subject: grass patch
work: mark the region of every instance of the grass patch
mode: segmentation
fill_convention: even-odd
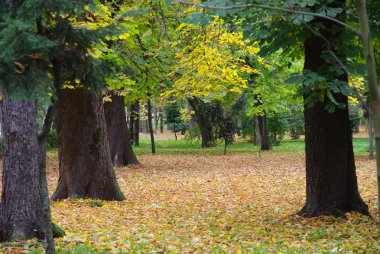
[[[184,140],[156,140],[156,149],[158,154],[197,154],[201,153],[214,154],[223,154],[224,147],[222,142],[215,147],[204,149],[201,148],[201,142],[191,142]],[[304,140],[283,140],[279,145],[273,146],[273,150],[269,152],[295,153],[304,153],[305,147]],[[227,153],[260,153],[260,147],[255,145],[251,142],[243,140],[238,140],[233,144],[228,146]],[[368,138],[354,138],[353,141],[355,155],[365,156],[368,155],[368,146],[369,142]],[[139,147],[133,146],[134,150],[137,155],[147,154],[151,153],[150,140],[141,138]]]

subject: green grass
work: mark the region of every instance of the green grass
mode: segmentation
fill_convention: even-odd
[[[191,142],[183,140],[156,140],[156,149],[157,153],[162,154],[177,154],[200,153],[218,154],[222,154],[224,147],[222,143],[218,144],[216,147],[204,149],[201,148],[201,142]],[[273,150],[269,152],[282,152],[299,153],[303,153],[305,149],[304,140],[283,140],[279,145],[273,146]],[[253,143],[241,140],[239,140],[233,144],[228,146],[227,153],[258,153],[260,149],[257,145],[255,147]],[[354,138],[353,141],[354,145],[354,149],[355,155],[359,155],[364,156],[368,155],[368,138]],[[140,147],[134,147],[134,151],[135,151],[137,155],[145,154],[149,154],[151,151],[150,144],[150,140],[146,139],[140,139]]]

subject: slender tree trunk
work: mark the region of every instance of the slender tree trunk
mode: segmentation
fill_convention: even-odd
[[[41,239],[45,237],[44,231],[45,227],[43,212],[43,205],[40,194],[39,187],[38,157],[37,122],[37,115],[36,104],[33,102],[9,99],[6,94],[3,94],[3,99],[1,103],[3,130],[3,169],[2,186],[1,219],[0,227],[1,233],[0,237],[2,241],[14,241],[30,239],[35,237]]]
[[[154,107],[154,125],[155,125],[154,129],[154,133],[157,134],[158,126],[158,119],[159,121],[158,116],[158,111],[157,107]]]
[[[132,105],[131,118],[133,118],[133,132],[130,133],[133,135],[133,142],[135,146],[139,146],[139,142],[140,124],[140,112],[139,114],[140,109],[140,105],[139,101],[137,101]]]
[[[49,106],[44,122],[41,134],[38,137],[38,160],[39,176],[40,194],[43,206],[44,220],[44,227],[45,240],[46,244],[45,249],[46,253],[50,254],[55,253],[55,247],[53,231],[53,224],[51,218],[50,201],[49,197],[47,181],[46,172],[46,161],[47,141],[51,126],[53,121],[54,115],[54,106]]]
[[[206,105],[197,99],[194,98],[189,100],[189,102],[195,113],[197,120],[197,122],[200,128],[202,140],[202,148],[212,147],[215,146],[215,139],[212,132],[212,127],[208,119],[208,117],[204,112]]]
[[[153,124],[152,119],[152,107],[151,102],[149,99],[147,102],[148,120],[148,125],[147,127],[149,130],[150,135],[151,143],[152,154],[155,154],[156,152],[154,136]]]
[[[134,153],[132,147],[128,133],[128,128],[126,122],[126,116],[124,102],[124,97],[112,93],[111,97],[112,101],[104,103],[104,108],[107,125],[107,134],[112,162],[114,167],[118,167],[133,164],[137,164],[139,163]]]
[[[66,89],[60,91],[56,111],[59,159],[59,179],[58,186],[52,198],[54,200],[59,200],[71,197],[82,198],[89,198],[107,200],[123,200],[124,197],[120,190],[113,170],[107,136],[106,122],[102,102],[101,94],[85,89]]]
[[[352,141],[352,132],[349,120],[348,103],[347,97],[342,94],[335,94],[335,99],[339,102],[346,106],[343,110],[338,108],[332,113],[327,112],[325,108],[328,102],[317,102],[311,107],[304,107],[305,122],[306,175],[306,204],[298,214],[310,217],[325,215],[344,216],[344,212],[357,211],[363,214],[368,214],[368,210],[359,193],[358,189]],[[326,49],[326,45],[324,40],[318,36],[311,36],[304,42],[305,50],[305,60],[304,69],[324,75],[328,74],[329,67],[334,64],[326,62],[322,56]],[[328,39],[334,39],[338,44],[339,32],[335,32],[338,28],[329,21],[323,21],[326,30],[319,31]],[[336,78],[347,82],[347,74]],[[336,1],[333,5],[344,4],[344,1]],[[310,95],[304,95],[305,101]]]
[[[159,118],[160,116],[160,133],[163,133],[164,131],[164,127],[163,114],[161,110],[160,114]]]
[[[266,115],[262,115],[264,116],[257,116],[258,121],[258,125],[260,133],[261,145],[261,150],[271,150],[272,148],[269,132],[268,127],[267,119]]]
[[[371,160],[374,159],[374,151],[373,142],[374,138],[373,131],[373,123],[372,114],[368,113],[368,126],[369,142],[369,156]]]
[[[129,108],[129,134],[130,134],[129,138],[132,145],[134,144],[134,123],[135,119],[134,121],[133,105],[132,104]]]
[[[367,12],[366,0],[356,0],[356,5],[360,26],[360,37],[362,42],[363,48],[363,53],[366,65],[366,69],[369,91],[371,102],[371,112],[373,115],[375,135],[376,155],[377,178],[378,192],[378,200],[379,226],[380,224],[380,95],[378,79],[376,70],[376,66],[374,50]]]

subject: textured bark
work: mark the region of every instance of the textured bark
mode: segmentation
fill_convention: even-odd
[[[269,132],[268,127],[267,119],[266,115],[262,115],[264,116],[257,116],[260,135],[261,146],[261,150],[271,150],[272,148]]]
[[[106,122],[102,102],[101,94],[84,89],[66,89],[59,92],[56,113],[58,140],[59,164],[59,177],[58,186],[52,197],[53,200],[59,200],[71,197],[82,198],[89,198],[107,200],[123,200],[124,197],[120,190],[113,170],[109,147],[107,136]]]
[[[37,115],[36,104],[28,101],[18,101],[12,100],[4,96],[1,103],[4,141],[3,139],[3,165],[1,215],[2,220],[1,225],[1,233],[0,237],[2,241],[9,241],[30,239],[35,237],[40,239],[44,239],[44,227],[43,206],[40,195],[39,188],[38,155],[37,124],[36,117]]]
[[[126,116],[124,104],[124,97],[113,94],[111,96],[112,102],[108,102],[104,104],[104,108],[107,125],[107,133],[111,157],[112,162],[114,167],[124,166],[132,164],[137,164],[139,163],[133,151],[131,143],[129,136],[129,131],[126,122]]]
[[[212,131],[212,127],[207,115],[205,111],[207,105],[199,100],[195,98],[189,100],[189,103],[193,109],[195,113],[197,122],[199,126],[201,134],[202,142],[202,148],[212,147],[216,145],[214,136]]]
[[[317,102],[310,108],[306,106],[304,111],[305,119],[306,171],[306,204],[298,214],[310,217],[325,215],[344,216],[344,212],[357,211],[363,214],[368,214],[368,208],[360,196],[358,190],[352,141],[352,136],[349,118],[347,97],[341,94],[336,94],[335,99],[347,106],[343,109],[337,109],[332,113],[327,112],[325,109],[327,102]],[[305,41],[305,60],[304,69],[317,72],[321,75],[326,75],[331,64],[325,61],[321,56],[326,49],[326,45],[324,40],[317,36],[312,36]],[[339,38],[339,32],[332,33],[338,28],[329,22],[323,22],[326,28],[320,32],[328,39]],[[347,81],[347,75],[341,75],[338,79]],[[344,1],[337,1],[333,4],[344,3]],[[305,95],[305,98],[310,95]]]

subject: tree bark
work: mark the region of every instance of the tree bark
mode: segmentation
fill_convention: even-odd
[[[59,177],[58,186],[52,197],[53,200],[59,200],[72,197],[79,198],[89,198],[107,200],[123,200],[124,197],[120,190],[113,170],[108,141],[104,111],[100,92],[95,92],[85,89],[66,89],[59,92],[56,112],[58,141],[59,163]]]
[[[324,215],[344,216],[344,212],[355,211],[368,215],[368,210],[367,206],[363,201],[358,190],[353,149],[352,140],[352,133],[349,120],[348,103],[347,97],[340,93],[334,95],[337,101],[346,106],[343,110],[338,108],[332,113],[327,112],[326,108],[327,102],[317,102],[311,107],[305,106],[304,114],[305,116],[305,140],[306,162],[306,204],[298,214],[308,217],[314,217]],[[305,52],[305,58],[304,69],[309,70],[328,77],[329,67],[334,64],[325,61],[322,56],[327,48],[325,41],[319,36],[311,36],[304,42]],[[338,41],[339,35],[339,28],[327,21],[323,21],[324,28],[321,32],[326,39]],[[343,81],[347,81],[347,74],[335,77]],[[303,98],[307,99],[310,94],[306,94]],[[339,3],[344,3],[344,1],[339,1]]]
[[[148,126],[150,135],[151,145],[152,154],[155,154],[156,152],[154,136],[153,124],[152,117],[152,107],[151,102],[149,99],[147,102],[148,120]]]
[[[261,145],[261,138],[259,125],[259,121],[257,116],[254,116],[254,144],[257,145]]]
[[[198,124],[200,129],[202,141],[202,148],[206,148],[215,146],[215,139],[212,131],[212,127],[207,115],[206,113],[205,115],[205,107],[206,107],[205,103],[202,103],[199,99],[193,98],[194,99],[189,99],[189,103],[193,109],[195,113],[197,121]]]
[[[105,116],[107,124],[107,134],[110,151],[111,158],[113,166],[117,167],[135,164],[139,164],[139,163],[133,151],[130,139],[128,134],[129,131],[126,122],[126,116],[124,102],[124,97],[112,93],[111,97],[112,101],[104,103],[104,108]]]
[[[272,148],[269,132],[268,127],[267,118],[265,114],[262,116],[257,116],[258,122],[259,132],[260,132],[261,150],[267,151],[265,150],[271,150]]]
[[[43,204],[41,200],[39,189],[38,155],[37,124],[37,110],[34,102],[9,99],[5,93],[1,104],[3,128],[3,166],[2,189],[1,216],[1,233],[0,237],[2,241],[13,241],[24,240],[36,237],[40,239],[44,239],[44,229]]]

